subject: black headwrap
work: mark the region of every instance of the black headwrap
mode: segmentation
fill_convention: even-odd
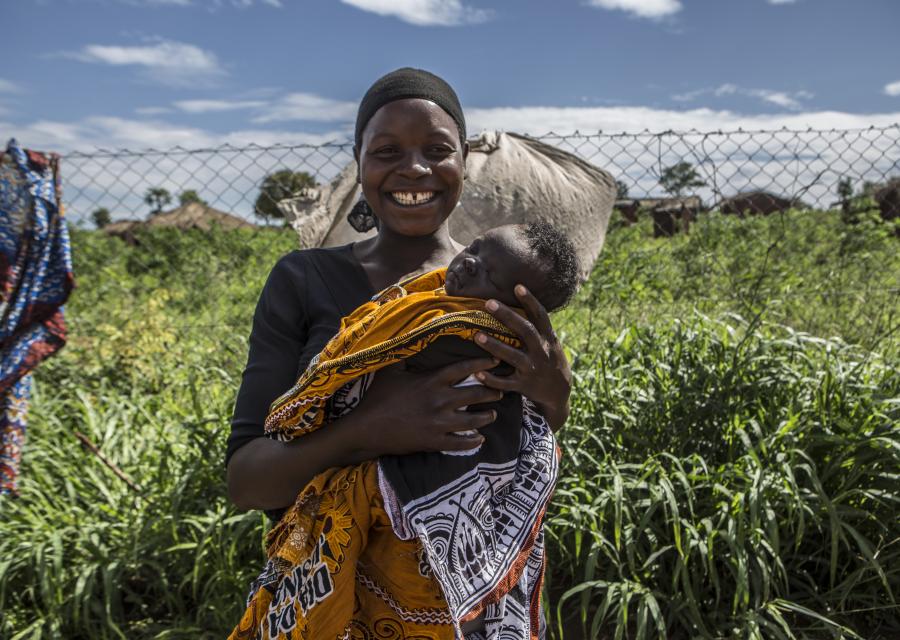
[[[361,138],[365,126],[378,109],[386,104],[400,99],[419,98],[434,102],[453,118],[458,128],[461,144],[465,144],[466,134],[465,120],[458,97],[449,84],[439,77],[425,70],[406,67],[391,72],[377,80],[367,91],[360,104],[356,120],[355,135],[355,143],[358,150],[361,146]]]

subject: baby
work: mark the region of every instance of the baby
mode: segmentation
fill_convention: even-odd
[[[318,474],[268,536],[268,564],[252,588],[247,610],[231,637],[304,638],[367,636],[373,625],[398,630],[398,637],[495,637],[501,629],[515,637],[537,637],[541,626],[540,594],[544,560],[541,521],[556,479],[559,452],[549,427],[531,403],[518,394],[506,393],[500,401],[486,405],[496,410],[496,422],[481,430],[485,440],[477,450],[450,455],[437,452],[395,456]],[[295,386],[273,403],[265,427],[270,435],[287,441],[323,427],[356,407],[378,369],[400,362],[410,370],[431,370],[465,358],[486,355],[472,340],[479,331],[516,346],[516,335],[482,309],[488,297],[515,307],[514,285],[523,283],[549,311],[566,304],[577,286],[578,264],[571,242],[551,224],[540,222],[496,228],[477,238],[450,262],[449,267],[415,277],[385,290],[342,320],[340,331],[312,361]],[[414,558],[407,540],[416,542]]]
[[[542,221],[528,224],[502,226],[491,230],[474,240],[453,259],[447,269],[445,291],[449,295],[485,299],[492,298],[511,306],[518,306],[518,300],[512,295],[515,284],[524,284],[550,312],[563,306],[576,291],[578,275],[578,261],[573,245],[565,235],[551,224]]]
[[[578,269],[577,255],[569,239],[551,224],[541,221],[525,225],[507,225],[493,229],[476,238],[451,261],[445,276],[444,292],[448,295],[488,300],[495,299],[509,306],[516,307],[520,304],[513,294],[515,284],[523,284],[541,303],[548,311],[557,310],[569,300],[577,287]],[[434,370],[461,359],[484,357],[486,353],[471,341],[457,337],[445,336],[438,339],[424,351],[408,359],[405,364],[408,370],[423,371]],[[473,375],[456,385],[465,386],[480,384]],[[499,375],[511,371],[510,367],[503,362],[493,372]],[[457,452],[458,455],[472,454],[474,450]],[[478,409],[496,407],[492,404]]]

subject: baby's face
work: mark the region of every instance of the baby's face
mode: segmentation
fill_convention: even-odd
[[[514,294],[515,285],[521,283],[531,291],[540,286],[542,275],[538,260],[529,247],[520,227],[509,225],[491,230],[475,239],[452,260],[448,268],[445,289],[448,295],[487,299],[492,298],[511,306],[520,306]]]

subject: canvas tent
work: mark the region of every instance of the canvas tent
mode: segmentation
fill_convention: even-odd
[[[510,133],[487,132],[470,141],[470,152],[467,163],[467,180],[460,204],[450,219],[451,234],[459,241],[466,243],[487,229],[506,224],[526,222],[540,218],[555,224],[570,236],[578,252],[582,267],[582,275],[586,277],[602,247],[608,222],[616,195],[616,185],[610,174],[572,154],[528,137]],[[330,185],[308,191],[300,197],[283,201],[277,204],[297,231],[301,247],[336,246],[374,235],[374,230],[361,234],[350,226],[345,217],[360,196],[355,163],[350,162]]]

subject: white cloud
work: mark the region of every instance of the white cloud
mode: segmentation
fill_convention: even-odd
[[[900,96],[900,81],[896,81],[885,85],[884,90],[884,94],[891,96]]]
[[[282,98],[261,114],[253,118],[253,123],[265,123],[279,121],[351,122],[355,119],[356,111],[358,106],[356,102],[342,101],[335,100],[308,93],[292,93]]]
[[[637,106],[615,107],[560,107],[529,106],[517,107],[466,108],[466,117],[472,136],[482,130],[496,129],[538,135],[554,132],[562,134],[599,132],[686,131],[808,129],[859,129],[888,126],[900,122],[900,112],[861,114],[832,111],[746,115],[731,111],[702,108],[687,110],[660,109]],[[313,134],[300,131],[260,129],[240,129],[225,133],[175,124],[167,121],[95,116],[76,121],[60,121],[42,120],[21,126],[6,122],[0,124],[0,130],[8,131],[31,147],[60,151],[121,148],[139,149],[151,147],[159,149],[177,146],[192,148],[214,146],[225,143],[266,145],[300,141],[313,143],[329,141],[352,142],[352,120],[335,121],[336,127],[328,132]]]
[[[135,109],[135,113],[139,115],[148,116],[152,116],[166,114],[171,113],[173,109],[166,107],[150,106],[148,107],[140,107]]]
[[[189,6],[192,4],[192,0],[119,0],[125,4],[140,6]]]
[[[219,112],[257,108],[265,106],[266,102],[253,100],[241,101],[217,100],[186,100],[174,102],[174,105],[182,111],[194,114],[214,112]]]
[[[227,4],[237,8],[248,8],[256,4],[256,0],[119,0],[120,3],[133,6],[150,7],[181,7],[202,6],[212,10],[216,10]],[[258,0],[260,4],[266,5],[276,8],[283,8],[282,0]]]
[[[474,8],[462,4],[460,0],[340,0],[345,4],[383,16],[393,16],[405,22],[418,26],[452,26],[485,22],[492,17],[492,11]]]
[[[700,89],[680,94],[673,95],[672,99],[679,102],[687,102],[692,101],[703,95],[711,95],[715,97],[720,97],[732,95],[741,95],[756,98],[768,103],[791,110],[798,111],[803,108],[802,101],[815,97],[810,92],[804,91],[788,92],[765,89],[753,89],[743,88],[731,83],[727,83],[715,88]]]
[[[63,56],[88,63],[96,63],[117,66],[135,66],[144,68],[152,79],[161,83],[176,86],[194,86],[207,83],[226,74],[220,65],[215,54],[190,44],[159,39],[155,39],[152,44],[133,46],[122,46],[91,44],[84,47],[81,51],[62,53]]]
[[[21,93],[22,89],[16,84],[10,81],[0,78],[0,93],[5,93],[14,94]]]
[[[282,144],[320,144],[336,140],[344,142],[352,138],[352,132],[349,127],[321,133],[310,133],[299,131],[259,129],[239,129],[229,132],[217,132],[197,127],[184,126],[161,120],[132,119],[102,116],[94,116],[75,121],[40,120],[22,126],[0,121],[0,131],[8,131],[29,147],[59,152],[83,151],[88,152],[98,149],[123,149],[140,150],[149,148],[166,149],[178,146],[190,149],[216,147],[227,143],[236,146],[255,144],[263,146]]]
[[[858,114],[830,111],[766,114],[749,116],[729,111],[704,108],[682,111],[637,107],[526,107],[512,108],[466,109],[471,134],[485,129],[500,129],[542,136],[555,131],[543,141],[575,153],[626,182],[633,197],[663,196],[658,180],[662,168],[685,160],[695,165],[708,186],[696,191],[708,203],[744,190],[761,189],[798,198],[815,206],[828,207],[834,202],[838,179],[849,176],[859,185],[865,180],[880,181],[897,172],[896,161],[886,150],[900,144],[900,113]],[[664,131],[686,132],[682,134],[653,135]],[[840,130],[855,130],[850,136]],[[609,135],[630,132],[634,135]]]
[[[500,129],[539,135],[551,132],[563,133],[604,131],[609,132],[674,131],[747,130],[804,129],[809,128],[820,129],[865,128],[871,126],[887,126],[900,122],[900,112],[879,114],[855,114],[831,111],[813,111],[797,113],[746,115],[732,111],[703,108],[688,110],[670,110],[636,106],[624,107],[534,107],[466,108],[466,118],[472,133],[482,129]]]
[[[896,172],[895,160],[885,150],[900,142],[900,131],[893,127],[884,132],[869,130],[900,122],[900,113],[858,114],[829,111],[751,115],[706,108],[676,110],[641,107],[530,107],[469,108],[465,111],[472,135],[489,128],[540,135],[556,132],[560,136],[544,138],[546,142],[574,152],[627,182],[634,196],[661,194],[657,176],[661,168],[682,160],[693,162],[710,186],[698,192],[708,202],[750,187],[791,195],[801,193],[806,201],[828,207],[833,200],[837,180],[848,175],[856,181],[881,179]],[[336,122],[330,131],[315,134],[286,129],[275,130],[247,128],[223,132],[158,120],[92,117],[78,121],[37,121],[22,126],[0,121],[0,127],[28,147],[66,153],[77,150],[90,153],[92,149],[210,149],[189,154],[138,154],[96,161],[66,154],[63,171],[72,217],[85,216],[97,206],[107,206],[116,217],[142,217],[148,213],[141,196],[149,186],[163,186],[172,193],[195,187],[213,206],[249,217],[263,175],[284,167],[314,172],[323,183],[351,160],[352,121]],[[643,131],[738,131],[745,132],[654,136]],[[226,156],[214,150],[225,144],[241,147],[256,145],[251,153],[231,152]],[[292,150],[284,145],[320,144],[339,143],[311,153],[309,149]],[[600,131],[612,133],[633,132],[639,135],[595,135]],[[841,129],[860,130],[849,137],[840,133]],[[748,133],[756,130],[772,132],[760,136]],[[258,148],[279,145],[272,151]]]
[[[231,0],[231,4],[240,8],[247,8],[251,7],[255,4],[254,0]],[[283,6],[280,0],[259,0],[261,4],[264,4],[276,8],[282,8]],[[220,4],[222,0],[217,0],[216,4]]]
[[[767,0],[769,4],[777,5],[788,4],[792,4],[796,2],[798,0]]]
[[[611,10],[621,10],[642,18],[659,19],[677,13],[683,8],[680,0],[588,0],[588,4],[594,7]]]
[[[344,143],[353,136],[349,128],[314,134],[287,130],[240,129],[228,132],[217,132],[201,128],[181,126],[162,120],[136,120],[108,117],[91,117],[76,121],[38,121],[22,126],[0,120],[0,131],[8,132],[29,148],[63,153],[63,175],[69,220],[85,219],[98,206],[108,207],[115,219],[143,218],[149,213],[142,197],[148,187],[164,187],[174,195],[185,189],[195,189],[214,207],[250,218],[259,186],[266,174],[285,167],[310,171],[325,183],[353,158],[349,145],[325,148],[311,160],[308,147],[292,151],[288,145],[321,145],[335,141]],[[128,149],[138,153],[104,157],[103,161],[71,155],[72,151],[91,152]],[[143,155],[140,151],[150,148],[166,150],[177,146],[194,150],[206,149],[210,152]],[[226,144],[240,148],[258,144],[250,154],[235,153],[221,154],[214,150]],[[322,163],[321,159],[332,159],[331,163]],[[274,150],[258,149],[277,146]]]
[[[150,116],[171,113],[176,110],[191,114],[199,114],[246,110],[252,111],[251,123],[264,123],[290,121],[323,122],[352,122],[355,117],[357,106],[356,102],[340,101],[308,93],[290,93],[279,98],[259,99],[200,99],[175,101],[172,108],[164,107],[141,107],[134,111],[140,115]],[[260,96],[270,97],[272,90],[259,90],[254,93]],[[252,92],[246,96],[254,96]]]

